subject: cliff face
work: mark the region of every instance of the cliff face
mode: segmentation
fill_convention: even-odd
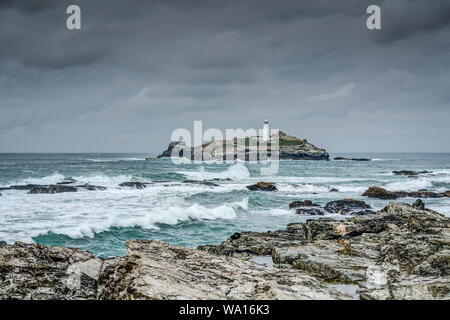
[[[265,160],[272,155],[275,156],[276,150],[275,139],[278,139],[278,153],[279,159],[304,160],[329,160],[329,155],[325,149],[321,149],[314,146],[305,139],[300,139],[293,136],[289,136],[282,132],[277,135],[272,135],[272,141],[267,143],[267,152],[262,150],[257,141],[251,138],[228,140],[223,140],[213,141],[197,147],[192,147],[188,146],[183,142],[171,142],[168,147],[158,158],[176,156],[189,158],[193,160],[195,155],[201,155],[202,160],[213,160],[217,159],[222,160],[230,159],[253,160]]]
[[[358,299],[450,299],[450,219],[430,210],[393,202],[382,210],[372,215],[349,218],[343,221],[328,219],[309,220],[305,223],[289,224],[285,230],[262,232],[244,232],[235,234],[218,246],[201,246],[199,250],[170,245],[161,241],[132,240],[127,242],[128,252],[126,256],[107,259],[101,259],[84,250],[19,243],[12,245],[0,244],[0,299]]]

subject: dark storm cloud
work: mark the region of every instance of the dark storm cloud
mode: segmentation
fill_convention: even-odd
[[[410,38],[415,35],[430,32],[437,31],[450,28],[450,1],[424,1],[414,0],[412,1],[387,1],[383,7],[383,21],[384,27],[390,32],[383,32],[378,34],[378,40],[383,43]]]
[[[445,138],[449,132],[446,120],[449,115],[450,52],[449,1],[363,0],[330,1],[268,0],[188,0],[50,1],[0,1],[0,151],[156,151],[164,147],[173,129],[180,127],[191,128],[193,120],[205,120],[205,127],[256,127],[266,116],[276,126],[290,133],[302,136],[332,151],[409,151],[449,151]],[[65,26],[66,9],[71,3],[81,6],[82,31],[68,31]],[[366,27],[366,7],[378,3],[382,9],[382,31],[369,31]]]

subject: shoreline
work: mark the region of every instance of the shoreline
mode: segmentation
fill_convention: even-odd
[[[126,242],[129,252],[124,256],[102,259],[86,250],[21,243],[0,246],[0,299],[355,299],[448,299],[450,294],[450,283],[448,262],[450,247],[450,219],[434,211],[397,202],[391,202],[383,209],[374,214],[348,218],[340,221],[324,218],[289,224],[285,230],[262,232],[243,232],[235,234],[219,245],[201,246],[195,249],[171,245],[159,240],[130,240]],[[250,260],[258,258],[266,262],[272,257],[273,266],[262,266]]]

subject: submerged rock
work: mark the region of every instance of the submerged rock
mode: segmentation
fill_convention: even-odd
[[[121,187],[127,187],[139,189],[143,189],[146,188],[146,183],[138,182],[125,182],[118,185]]]
[[[365,158],[350,158],[340,157],[336,157],[333,160],[337,161],[341,160],[358,161],[371,161],[371,159]]]
[[[422,174],[426,174],[433,173],[430,171],[419,171],[405,170],[402,170],[398,171],[393,171],[391,172],[395,175],[410,176],[416,176]]]
[[[296,208],[296,214],[309,215],[325,215],[326,212],[320,208],[311,208],[306,207],[304,208]]]
[[[77,188],[73,187],[74,186],[58,185],[51,185],[49,186],[38,186],[31,189],[28,193],[29,194],[53,194],[58,193],[73,192],[77,192]]]
[[[203,185],[211,187],[214,187],[221,186],[217,184],[209,181],[204,181],[190,180],[186,180],[182,182],[186,184],[192,184]]]
[[[276,191],[278,190],[275,185],[274,183],[266,182],[259,182],[255,184],[254,185],[246,186],[246,188],[252,191]]]

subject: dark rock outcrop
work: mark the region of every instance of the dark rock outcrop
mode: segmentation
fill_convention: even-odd
[[[50,185],[48,186],[38,186],[31,189],[28,193],[29,194],[53,194],[58,193],[73,192],[77,192],[77,188],[73,187],[74,186],[58,185]]]
[[[426,174],[433,173],[430,171],[421,171],[403,170],[398,170],[400,171],[395,171],[391,172],[395,175],[408,176],[416,176],[422,174]]]
[[[323,209],[319,208],[307,207],[303,207],[305,208],[296,208],[295,212],[296,214],[307,215],[325,215],[326,213]]]
[[[75,185],[74,182],[67,181],[65,182],[60,182],[53,185],[39,185],[35,184],[19,185],[14,185],[6,188],[2,188],[2,190],[21,190],[26,191],[27,189],[29,194],[51,194],[67,192],[77,192],[78,189],[93,191],[102,190],[106,190],[106,187],[93,185],[88,184],[88,183],[80,185]]]
[[[319,206],[318,204],[314,204],[311,200],[305,200],[303,201],[294,201],[289,204],[289,209],[295,208],[298,207],[315,207]]]
[[[139,189],[143,189],[146,188],[146,183],[138,182],[126,182],[118,184],[120,185],[118,186],[122,187],[127,187]]]
[[[336,157],[332,159],[336,161],[342,160],[355,161],[371,161],[371,159],[365,158],[350,158],[340,157]]]
[[[274,183],[264,182],[259,182],[255,184],[254,185],[246,186],[246,188],[252,191],[276,191],[278,190],[275,185]]]
[[[219,185],[215,183],[208,181],[189,180],[186,180],[182,182],[186,184],[206,185],[204,186],[214,187],[218,187]]]
[[[344,215],[351,214],[358,212],[360,212],[356,214],[361,215],[369,212],[374,213],[366,210],[372,208],[362,200],[346,199],[334,201],[327,203],[324,208],[327,212],[334,213],[339,213]]]
[[[403,197],[424,198],[433,198],[450,197],[450,191],[440,193],[432,192],[425,189],[417,191],[412,192],[400,191],[388,191],[383,188],[379,187],[370,187],[361,195],[373,198],[384,199],[395,199]]]

